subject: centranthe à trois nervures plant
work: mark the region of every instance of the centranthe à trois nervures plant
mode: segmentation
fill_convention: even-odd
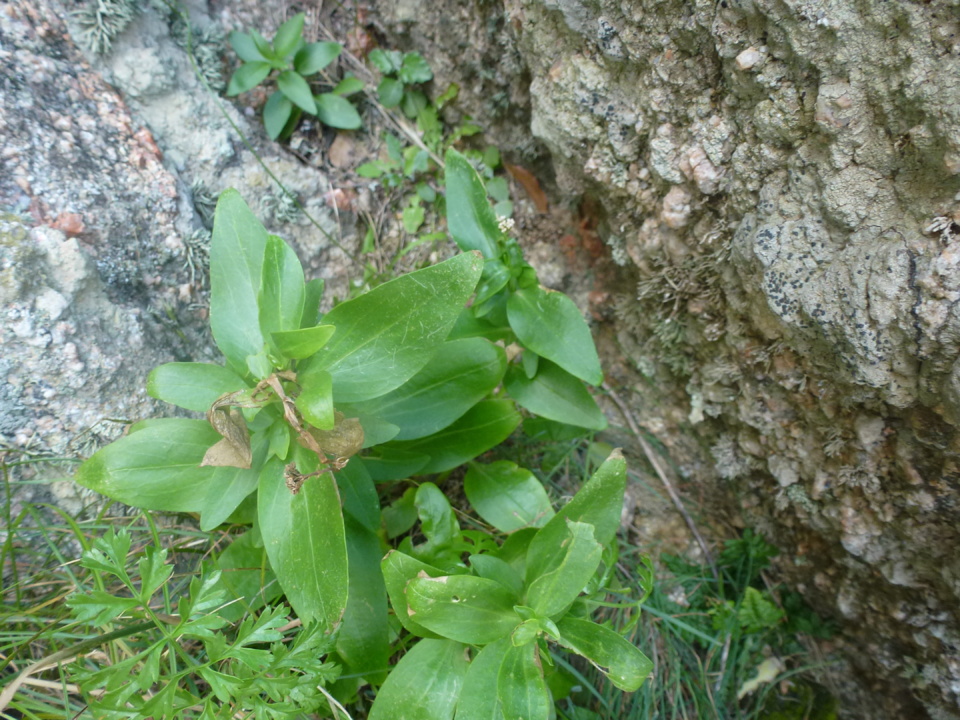
[[[647,658],[614,629],[590,620],[611,585],[641,601],[649,589],[615,586],[616,538],[625,486],[625,460],[614,450],[568,504],[555,511],[535,474],[509,461],[479,462],[474,459],[504,441],[521,423],[520,407],[546,428],[603,429],[606,420],[586,388],[603,380],[588,326],[568,296],[542,288],[516,242],[501,230],[475,169],[452,149],[446,154],[446,205],[449,232],[463,253],[442,263],[401,276],[319,314],[323,281],[306,281],[297,256],[281,238],[268,234],[235,191],[224,191],[217,206],[211,248],[210,323],[227,364],[171,363],[155,368],[147,383],[151,396],[207,417],[144,420],[81,465],[75,481],[122,503],[147,510],[197,514],[202,531],[246,527],[192,585],[172,617],[156,618],[150,602],[171,572],[160,552],[140,561],[140,584],[123,575],[133,597],[115,598],[95,588],[70,600],[79,618],[105,630],[152,616],[161,632],[155,652],[132,656],[118,673],[92,674],[91,706],[104,717],[288,717],[287,712],[323,711],[352,699],[364,682],[378,688],[370,719],[546,719],[552,716],[557,652],[584,656],[623,691],[636,691],[652,667]],[[466,464],[464,493],[486,529],[462,529],[448,498],[430,479]],[[109,535],[84,556],[84,564],[116,575],[123,572],[124,536]],[[410,487],[382,510],[377,486],[404,480]],[[188,654],[179,647],[187,636],[193,644]]]

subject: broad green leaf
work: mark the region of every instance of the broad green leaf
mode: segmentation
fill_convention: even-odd
[[[539,531],[536,527],[526,527],[512,533],[506,538],[498,551],[496,551],[496,556],[511,565],[521,576],[525,576],[527,552],[530,544]]]
[[[333,387],[331,374],[325,370],[312,368],[298,374],[298,380],[301,385],[301,391],[295,401],[295,406],[307,422],[319,429],[328,431],[333,429],[335,425],[335,411],[333,401]]]
[[[257,488],[260,469],[266,457],[269,440],[265,433],[256,433],[251,440],[252,460],[251,468],[244,469],[230,466],[213,468],[212,476],[207,486],[208,490],[204,505],[200,510],[201,514],[200,528],[204,531],[210,531],[224,523],[243,501],[248,496]]]
[[[364,431],[364,436],[363,449],[369,448],[389,441],[393,439],[399,431],[399,427],[383,420],[379,418],[351,410],[349,404],[340,404],[345,415],[358,418]]]
[[[369,52],[368,59],[381,73],[390,74],[398,72],[402,64],[402,54],[398,51],[387,51],[377,48]]]
[[[208,448],[222,438],[206,421],[176,418],[152,421],[150,425],[125,436],[101,449],[79,467],[74,479],[79,484],[117,501],[139,508],[172,512],[198,512],[204,508],[216,468],[199,466]]]
[[[524,374],[528,380],[532,380],[536,376],[539,365],[539,356],[531,350],[527,349],[522,354],[522,365]]]
[[[271,43],[264,38],[257,30],[251,30],[249,34],[258,52],[275,67],[282,65],[273,48]]]
[[[426,639],[419,642],[407,653],[393,669],[378,693],[367,720],[451,720],[468,665],[465,646],[452,641]]]
[[[406,88],[403,94],[401,102],[401,108],[405,115],[412,120],[416,118],[428,105],[428,101],[424,93],[417,90]]]
[[[375,415],[399,427],[395,440],[411,440],[428,436],[451,424],[482,399],[500,383],[506,368],[506,356],[501,348],[481,338],[471,338],[444,343],[424,368],[399,388],[381,397],[353,406],[360,412]]]
[[[424,474],[444,472],[473,459],[504,441],[520,423],[520,416],[510,400],[484,400],[473,407],[457,421],[435,434],[418,440],[392,443],[386,447],[429,455],[430,459],[418,472]]]
[[[514,366],[509,369],[505,378],[505,385],[509,393],[522,407],[542,417],[598,431],[606,428],[608,421],[580,380],[551,362],[540,358],[535,376],[531,381],[522,368]]]
[[[595,540],[603,546],[612,543],[620,524],[626,477],[626,463],[620,451],[615,449],[606,460],[569,503],[562,507],[550,521],[536,533],[528,548],[526,575],[528,582],[542,575],[559,564],[563,556],[561,545],[568,535],[567,520],[593,525]]]
[[[543,357],[555,363],[568,372],[593,385],[601,385],[603,376],[596,350],[588,325],[571,299],[562,293],[546,290],[540,287],[531,287],[518,290],[510,296],[507,302],[507,314],[511,326],[521,343]]]
[[[425,215],[425,210],[420,204],[405,207],[402,213],[402,224],[405,230],[408,234],[412,234],[416,233],[424,221]]]
[[[419,53],[413,52],[409,52],[404,54],[401,66],[398,73],[399,79],[406,84],[412,84],[428,82],[434,76],[427,62]]]
[[[338,471],[335,475],[343,502],[344,511],[369,531],[375,532],[379,530],[381,522],[380,504],[377,492],[372,479],[365,465],[361,459],[354,456],[342,470]],[[379,552],[374,564],[379,564],[380,556]]]
[[[346,606],[349,580],[346,542],[339,495],[333,478],[329,472],[305,480],[298,493],[294,495],[284,482],[284,467],[275,457],[264,465],[259,484],[259,524],[270,563],[293,609],[305,623],[319,622],[331,630],[339,624]],[[316,471],[319,462],[311,453],[301,452],[297,463],[300,473],[307,474]]]
[[[511,273],[509,269],[503,262],[498,259],[490,259],[485,261],[483,274],[480,282],[477,287],[476,296],[474,300],[475,304],[481,304],[492,297],[506,286],[511,277]]]
[[[248,375],[247,357],[261,352],[265,342],[259,327],[259,313],[257,303],[262,275],[262,265],[268,236],[262,225],[251,212],[236,190],[228,189],[221,193],[216,208],[210,251],[210,320],[212,332],[217,344],[232,368],[243,377]]]
[[[408,583],[405,591],[408,608],[412,618],[424,627],[450,639],[470,644],[487,644],[507,636],[521,621],[513,610],[517,598],[499,583],[495,581],[468,575],[451,575],[434,578],[430,577],[418,577]]]
[[[457,706],[455,720],[505,720],[500,705],[499,696],[496,690],[498,682],[499,671],[510,643],[509,639],[501,639],[484,647],[471,662],[462,686]]]
[[[560,644],[587,659],[609,678],[616,687],[626,692],[634,692],[640,687],[653,668],[652,662],[637,648],[616,632],[590,621],[567,617],[557,622],[561,637]]]
[[[392,550],[381,560],[381,568],[389,598],[396,617],[405,629],[417,636],[434,638],[439,636],[421,625],[411,617],[408,607],[405,591],[408,583],[422,574],[431,577],[439,577],[444,575],[444,571],[440,570],[397,550]]]
[[[472,506],[483,519],[502,532],[509,533],[526,526],[542,527],[554,514],[549,498],[541,482],[529,471],[509,461],[497,461],[491,464],[471,463],[464,480],[464,490]]]
[[[379,564],[381,553],[379,539],[375,532],[359,524],[348,515],[345,520],[349,566],[349,591],[347,605],[337,639],[336,650],[350,672],[367,676],[373,682],[379,683],[383,681],[391,653],[388,638],[387,594]]]
[[[246,92],[260,84],[270,73],[272,69],[271,64],[267,62],[254,60],[243,64],[232,75],[226,91],[228,96],[235,96]]]
[[[282,135],[294,113],[294,107],[290,100],[280,91],[275,91],[268,99],[263,108],[263,116],[264,124],[270,138],[275,140]]]
[[[354,299],[342,303],[325,315],[325,323],[336,325],[337,331],[322,352],[304,361],[309,367],[316,366],[330,371],[334,381],[334,397],[339,402],[355,402],[381,396],[401,385],[420,370],[442,344],[475,286],[482,268],[481,259],[474,254],[462,254],[440,264],[394,279]]]
[[[564,610],[574,601],[594,575],[600,565],[603,548],[594,538],[593,526],[586,523],[567,521],[568,535],[561,544],[561,554],[559,562],[550,566],[548,571],[535,578],[528,578],[529,585],[526,596],[526,605],[532,608],[537,615],[543,617],[552,617]]]
[[[365,455],[363,460],[375,482],[387,482],[405,479],[419,472],[429,460],[429,456],[423,453],[404,450],[385,446],[380,454],[372,455]]]
[[[308,44],[299,50],[294,59],[294,68],[301,76],[308,76],[320,71],[338,57],[342,50],[342,45],[332,42],[317,42]]]
[[[476,554],[470,556],[469,563],[474,572],[480,577],[496,581],[517,598],[523,593],[523,576],[504,560],[489,554]]]
[[[319,325],[315,326],[275,332],[271,332],[271,337],[278,350],[286,357],[299,360],[309,357],[322,349],[335,331],[335,327],[331,325]]]
[[[415,504],[416,487],[408,487],[400,498],[395,499],[389,506],[383,508],[382,517],[387,539],[391,540],[410,531],[419,518]]]
[[[361,127],[362,123],[361,117],[351,102],[342,96],[332,93],[324,93],[315,96],[316,113],[320,120],[327,126],[342,129],[356,129]]]
[[[242,61],[249,62],[263,61],[266,59],[259,51],[251,36],[246,33],[238,31],[232,31],[229,35],[229,42]]]
[[[493,342],[504,340],[509,344],[509,339],[513,337],[512,330],[506,325],[499,326],[492,323],[487,318],[479,318],[475,316],[471,308],[465,308],[458,318],[448,338],[450,340],[474,337],[483,337]]]
[[[206,412],[217,399],[227,393],[243,390],[248,387],[241,377],[226,367],[205,363],[169,363],[156,367],[150,374],[147,381],[147,392],[150,396],[195,412]]]
[[[504,652],[504,656],[499,669],[497,681],[497,693],[504,718],[523,718],[523,720],[548,720],[552,701],[544,679],[539,657],[537,643],[530,643],[519,647],[510,644]]]
[[[269,564],[265,549],[257,542],[258,534],[250,529],[242,535],[234,539],[223,553],[216,559],[216,565],[221,572],[221,584],[236,602],[226,605],[218,611],[221,616],[231,621],[239,620],[244,614],[253,612],[280,595],[281,589]]]
[[[499,240],[501,235],[497,220],[487,200],[487,195],[483,184],[476,172],[465,157],[452,148],[447,151],[445,158],[446,205],[447,219],[449,231],[454,240],[462,250],[479,250],[486,259],[496,259],[499,255]]]
[[[305,79],[296,72],[287,70],[278,74],[277,83],[278,88],[291,102],[310,114],[317,114],[317,106],[309,85]]]
[[[591,432],[585,428],[540,417],[525,417],[523,423],[523,431],[529,438],[538,442],[563,443],[583,437]]]
[[[426,482],[418,487],[414,500],[421,523],[421,530],[428,543],[437,548],[450,546],[460,536],[460,527],[449,501],[444,493],[434,483]]]
[[[333,94],[345,97],[356,93],[360,91],[364,88],[364,83],[356,77],[348,74],[337,84],[332,91]]]
[[[282,59],[293,52],[301,40],[305,17],[304,13],[298,13],[280,26],[273,38],[273,47],[277,55]]]
[[[404,91],[403,84],[399,81],[393,78],[386,77],[381,80],[377,89],[378,97],[382,105],[387,108],[393,108],[400,104]]]
[[[292,248],[279,237],[274,235],[268,235],[262,269],[262,277],[258,296],[259,318],[261,332],[265,338],[269,338],[273,332],[295,331],[299,329],[303,311],[305,290],[303,271],[300,262]]]
[[[322,278],[315,278],[305,283],[305,291],[304,308],[300,326],[302,328],[309,328],[320,325],[321,320],[321,315],[319,311],[319,307],[323,294],[325,283]]]

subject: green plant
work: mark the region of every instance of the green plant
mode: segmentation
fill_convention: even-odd
[[[645,686],[629,697],[600,686],[596,671],[586,668],[581,689],[560,705],[558,717],[600,720],[646,720],[651,717],[683,718],[694,717],[745,720],[803,717],[830,720],[836,717],[836,702],[805,673],[817,667],[799,638],[800,633],[818,638],[829,637],[829,626],[817,617],[797,595],[776,587],[768,589],[761,576],[778,550],[748,528],[741,537],[726,541],[717,558],[716,575],[708,567],[673,556],[661,555],[662,571],[644,608],[645,613],[630,635],[649,648],[657,669],[657,682]],[[632,548],[623,548],[619,568],[633,574]],[[628,586],[637,581],[628,576],[621,581]]]
[[[417,52],[402,53],[395,50],[385,50],[377,48],[369,53],[369,60],[380,72],[383,76],[377,88],[378,97],[383,106],[389,108],[400,106],[405,115],[415,120],[428,103],[426,96],[422,91],[412,86],[428,82],[433,78],[433,74],[426,60]]]
[[[326,706],[326,699],[318,688],[334,682],[339,669],[321,658],[332,649],[332,640],[318,624],[311,627],[289,626],[286,607],[279,604],[248,616],[233,629],[219,570],[192,578],[187,592],[175,600],[168,586],[173,570],[165,550],[149,544],[134,571],[127,569],[131,542],[130,533],[111,531],[82,556],[81,565],[92,571],[94,588],[74,593],[67,601],[79,623],[119,641],[136,635],[136,646],[127,645],[129,651],[104,666],[80,668],[72,675],[91,699],[90,708],[98,718],[184,717],[190,709],[200,718],[230,718],[240,711],[251,712],[258,718],[286,718],[296,712],[311,712]]]
[[[643,655],[611,629],[591,624],[587,617],[608,588],[625,475],[624,461],[615,453],[574,500],[556,517],[532,473],[512,464],[470,465],[466,491],[483,519],[510,536],[501,543],[492,530],[460,530],[448,501],[434,484],[415,478],[446,474],[504,441],[522,421],[515,403],[538,416],[527,421],[580,434],[606,426],[603,416],[579,378],[598,384],[602,373],[587,325],[568,297],[541,288],[515,241],[504,236],[490,208],[482,182],[463,155],[448,153],[446,207],[450,231],[465,253],[390,281],[319,315],[323,281],[306,282],[297,256],[287,244],[266,232],[234,190],[219,195],[209,257],[211,329],[227,364],[168,363],[150,373],[148,393],[187,410],[206,413],[206,420],[178,418],[144,420],[131,426],[126,436],[97,452],[77,470],[76,481],[113,499],[149,510],[197,514],[202,532],[230,523],[249,526],[215,561],[222,574],[206,577],[241,613],[273,612],[281,595],[304,625],[332,638],[330,660],[350,671],[331,691],[345,700],[355,696],[360,682],[383,683],[392,651],[388,593],[401,626],[408,626],[407,608],[422,615],[429,643],[411,649],[412,657],[453,644],[485,646],[483,658],[501,669],[504,703],[520,703],[519,685],[532,682],[529,717],[540,717],[550,698],[539,658],[549,663],[548,640],[601,664],[620,688],[636,688],[649,670]],[[449,596],[432,600],[439,619],[402,589],[420,579],[406,576],[397,596],[395,566],[403,558],[455,580],[424,585],[423,592],[510,585],[494,592],[497,633],[476,638],[455,628],[476,623],[476,612]],[[382,514],[376,484],[413,477],[419,488]],[[383,691],[402,686],[410,663],[397,665]],[[380,571],[385,536],[401,541]],[[418,517],[426,543],[417,543],[412,527]],[[521,351],[509,363],[504,343]],[[200,673],[216,695],[216,683]]]
[[[355,129],[360,127],[361,119],[355,108],[345,97],[362,89],[362,82],[349,74],[329,91],[315,94],[307,79],[319,73],[337,58],[342,50],[342,45],[334,42],[305,43],[302,37],[305,15],[301,12],[281,25],[270,42],[254,29],[247,33],[235,31],[229,35],[229,42],[243,62],[230,79],[227,89],[228,96],[234,96],[250,90],[266,80],[276,71],[275,81],[278,89],[269,96],[263,108],[264,125],[272,140],[288,136],[296,126],[303,112],[317,116],[322,123],[334,128]]]
[[[409,650],[385,682],[370,711],[371,720],[401,717],[474,719],[503,717],[547,720],[552,708],[551,686],[558,672],[551,644],[586,658],[620,690],[634,692],[653,668],[648,658],[616,631],[588,619],[608,590],[615,558],[615,536],[623,500],[626,465],[619,452],[614,452],[575,496],[555,514],[539,481],[513,463],[472,464],[465,478],[465,491],[482,517],[501,532],[513,532],[501,546],[484,535],[461,530],[447,499],[430,483],[421,484],[413,496],[426,541],[416,546],[408,538],[383,559],[383,574],[396,617],[408,632],[422,639]],[[466,563],[460,557],[471,552]]]

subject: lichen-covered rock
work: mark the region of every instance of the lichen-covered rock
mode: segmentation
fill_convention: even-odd
[[[127,422],[173,410],[146,397],[145,380],[152,367],[173,360],[221,361],[208,330],[207,284],[209,229],[217,192],[235,186],[272,230],[294,241],[313,275],[321,274],[342,298],[347,292],[346,265],[351,261],[335,244],[350,243],[349,211],[334,218],[328,177],[317,168],[278,155],[278,148],[262,136],[258,117],[254,122],[199,81],[177,36],[184,29],[162,3],[144,3],[102,56],[77,48],[72,39],[85,37],[78,18],[56,0],[10,1],[0,13],[0,348],[0,447],[9,452],[81,460],[122,432]],[[78,515],[93,498],[66,482],[52,486],[62,506]],[[17,465],[13,479],[38,472],[47,477],[68,476],[70,468],[44,463]],[[205,38],[217,36],[203,2],[190,2],[196,33]],[[276,186],[270,173],[303,203],[321,228],[314,226]],[[46,490],[43,485],[26,485],[14,498],[14,505]],[[204,79],[216,80],[212,65]]]
[[[80,459],[122,431],[124,421],[137,419],[155,411],[143,388],[147,371],[162,362],[183,356],[206,335],[204,310],[182,294],[190,274],[175,249],[184,225],[179,213],[177,179],[167,170],[149,129],[132,116],[122,98],[93,71],[70,40],[61,9],[37,2],[10,2],[0,14],[0,132],[3,138],[0,178],[0,402],[0,437],[8,451]],[[80,512],[82,500],[68,482],[55,487],[69,510]],[[65,468],[46,467],[47,474],[66,475]],[[15,473],[42,468],[36,465],[16,468]]]
[[[478,75],[477,60],[497,52],[508,58],[499,89],[520,100],[529,81],[529,132],[549,149],[558,188],[566,198],[591,197],[605,214],[600,227],[619,263],[630,262],[638,276],[637,291],[617,301],[619,343],[648,382],[631,381],[635,400],[690,479],[700,482],[783,548],[781,571],[818,609],[842,622],[842,647],[861,680],[845,689],[846,713],[868,717],[960,718],[960,467],[960,269],[960,5],[955,0],[842,2],[755,0],[503,0],[501,5],[463,0],[455,13],[505,29],[494,42],[471,22],[444,24],[440,7],[401,18],[383,2],[381,16],[400,37],[445,38],[429,52],[444,82]],[[497,130],[503,123],[478,106],[478,119]],[[519,129],[498,136],[508,155]]]

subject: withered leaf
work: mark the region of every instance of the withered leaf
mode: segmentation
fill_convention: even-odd
[[[359,452],[363,445],[364,433],[358,418],[345,418],[341,412],[335,411],[335,424],[333,430],[325,431],[314,428],[309,429],[310,434],[324,452],[342,458],[348,458]]]
[[[218,406],[219,399],[207,414],[207,418],[213,428],[224,438],[207,450],[200,466],[213,466],[218,467],[225,466],[249,469],[252,463],[252,453],[248,428],[242,413],[239,409],[232,407],[228,410]]]
[[[537,179],[531,172],[522,167],[505,163],[505,168],[514,179],[521,184],[532,201],[539,213],[546,213],[548,210],[548,200]]]

